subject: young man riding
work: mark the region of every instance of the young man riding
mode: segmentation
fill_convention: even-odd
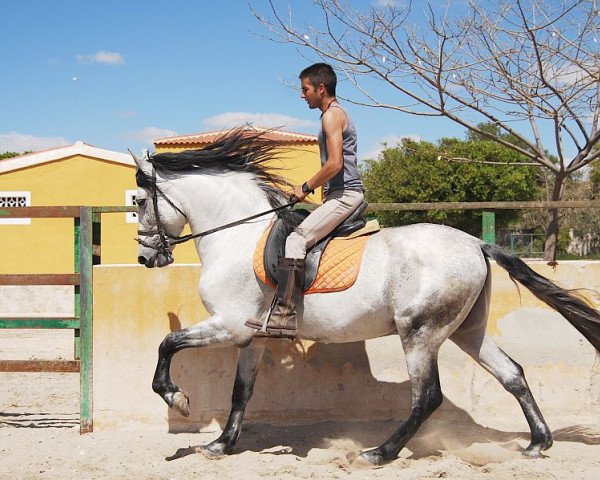
[[[287,238],[285,249],[285,258],[280,258],[277,271],[277,303],[272,311],[266,331],[274,336],[294,336],[297,328],[296,309],[301,296],[305,267],[305,259],[307,251],[334,230],[360,206],[364,199],[362,182],[357,167],[357,133],[351,118],[336,100],[337,77],[331,66],[324,63],[317,63],[306,68],[299,75],[301,82],[301,96],[307,103],[310,109],[319,109],[321,113],[321,127],[318,137],[321,163],[322,167],[316,174],[301,185],[293,187],[293,196],[302,202],[309,193],[319,187],[324,186],[325,202],[313,211]]]

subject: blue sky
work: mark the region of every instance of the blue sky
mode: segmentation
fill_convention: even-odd
[[[103,148],[119,151],[151,148],[153,138],[232,127],[248,120],[258,126],[280,126],[293,131],[317,133],[319,112],[309,110],[299,96],[297,76],[300,70],[318,58],[301,56],[292,46],[270,42],[255,33],[266,33],[243,0],[202,1],[182,0],[53,0],[0,0],[3,22],[0,31],[0,151],[36,150],[82,141]],[[393,145],[402,135],[434,140],[443,135],[464,137],[464,129],[446,120],[415,117],[395,112],[348,106],[359,131],[359,156],[364,158],[373,154],[384,140]],[[295,1],[298,15],[311,15],[311,1]],[[265,0],[252,0],[253,6],[264,13],[268,6]],[[355,3],[368,6],[390,0],[360,0]],[[339,92],[350,94],[351,85],[340,81]],[[278,2],[286,12],[287,2]]]

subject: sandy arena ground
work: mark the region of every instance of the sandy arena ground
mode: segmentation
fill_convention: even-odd
[[[486,428],[476,424],[454,424],[435,414],[409,443],[397,460],[383,467],[363,469],[352,463],[362,448],[375,446],[394,430],[396,422],[347,423],[320,423],[312,425],[287,427],[262,424],[246,425],[234,455],[220,460],[210,460],[187,447],[206,443],[217,437],[219,432],[174,434],[148,427],[132,428],[78,435],[78,374],[0,373],[0,479],[176,479],[191,478],[214,479],[256,479],[261,478],[286,479],[308,478],[325,479],[419,479],[438,478],[461,479],[600,479],[600,419],[592,411],[587,418],[546,418],[555,434],[555,444],[542,459],[527,459],[519,453],[528,443],[529,433],[524,430],[521,415],[493,420],[502,427]],[[0,359],[59,358],[69,351],[69,339],[52,332],[0,331]]]

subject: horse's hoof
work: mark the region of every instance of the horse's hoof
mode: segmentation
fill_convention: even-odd
[[[523,456],[530,458],[546,458],[546,456],[542,454],[542,450],[545,450],[544,446],[539,444],[537,445],[531,445],[525,449],[522,453]]]
[[[530,458],[539,458],[542,456],[541,452],[539,448],[533,449],[526,448],[522,453],[523,456]]]
[[[195,447],[197,453],[201,453],[208,459],[212,460],[216,460],[224,458],[226,454],[222,445],[220,444],[207,444],[209,445]]]
[[[178,391],[173,395],[172,400],[170,406],[184,417],[189,417],[189,400],[186,394],[182,391]]]
[[[522,453],[522,455],[531,458],[545,458],[546,456],[542,454],[542,451],[548,450],[552,446],[553,442],[552,436],[549,434],[544,438],[540,441],[535,443],[531,443]]]
[[[371,469],[375,467],[376,466],[363,456],[359,455],[352,461],[350,465],[352,469]]]
[[[362,452],[352,463],[352,466],[358,468],[371,468],[381,466],[390,462],[386,460],[378,449],[373,449]]]

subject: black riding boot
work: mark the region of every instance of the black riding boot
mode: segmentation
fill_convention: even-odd
[[[277,302],[271,313],[267,326],[267,332],[274,335],[289,336],[295,336],[297,328],[296,309],[301,296],[305,269],[305,259],[281,258],[278,263],[277,276]]]

